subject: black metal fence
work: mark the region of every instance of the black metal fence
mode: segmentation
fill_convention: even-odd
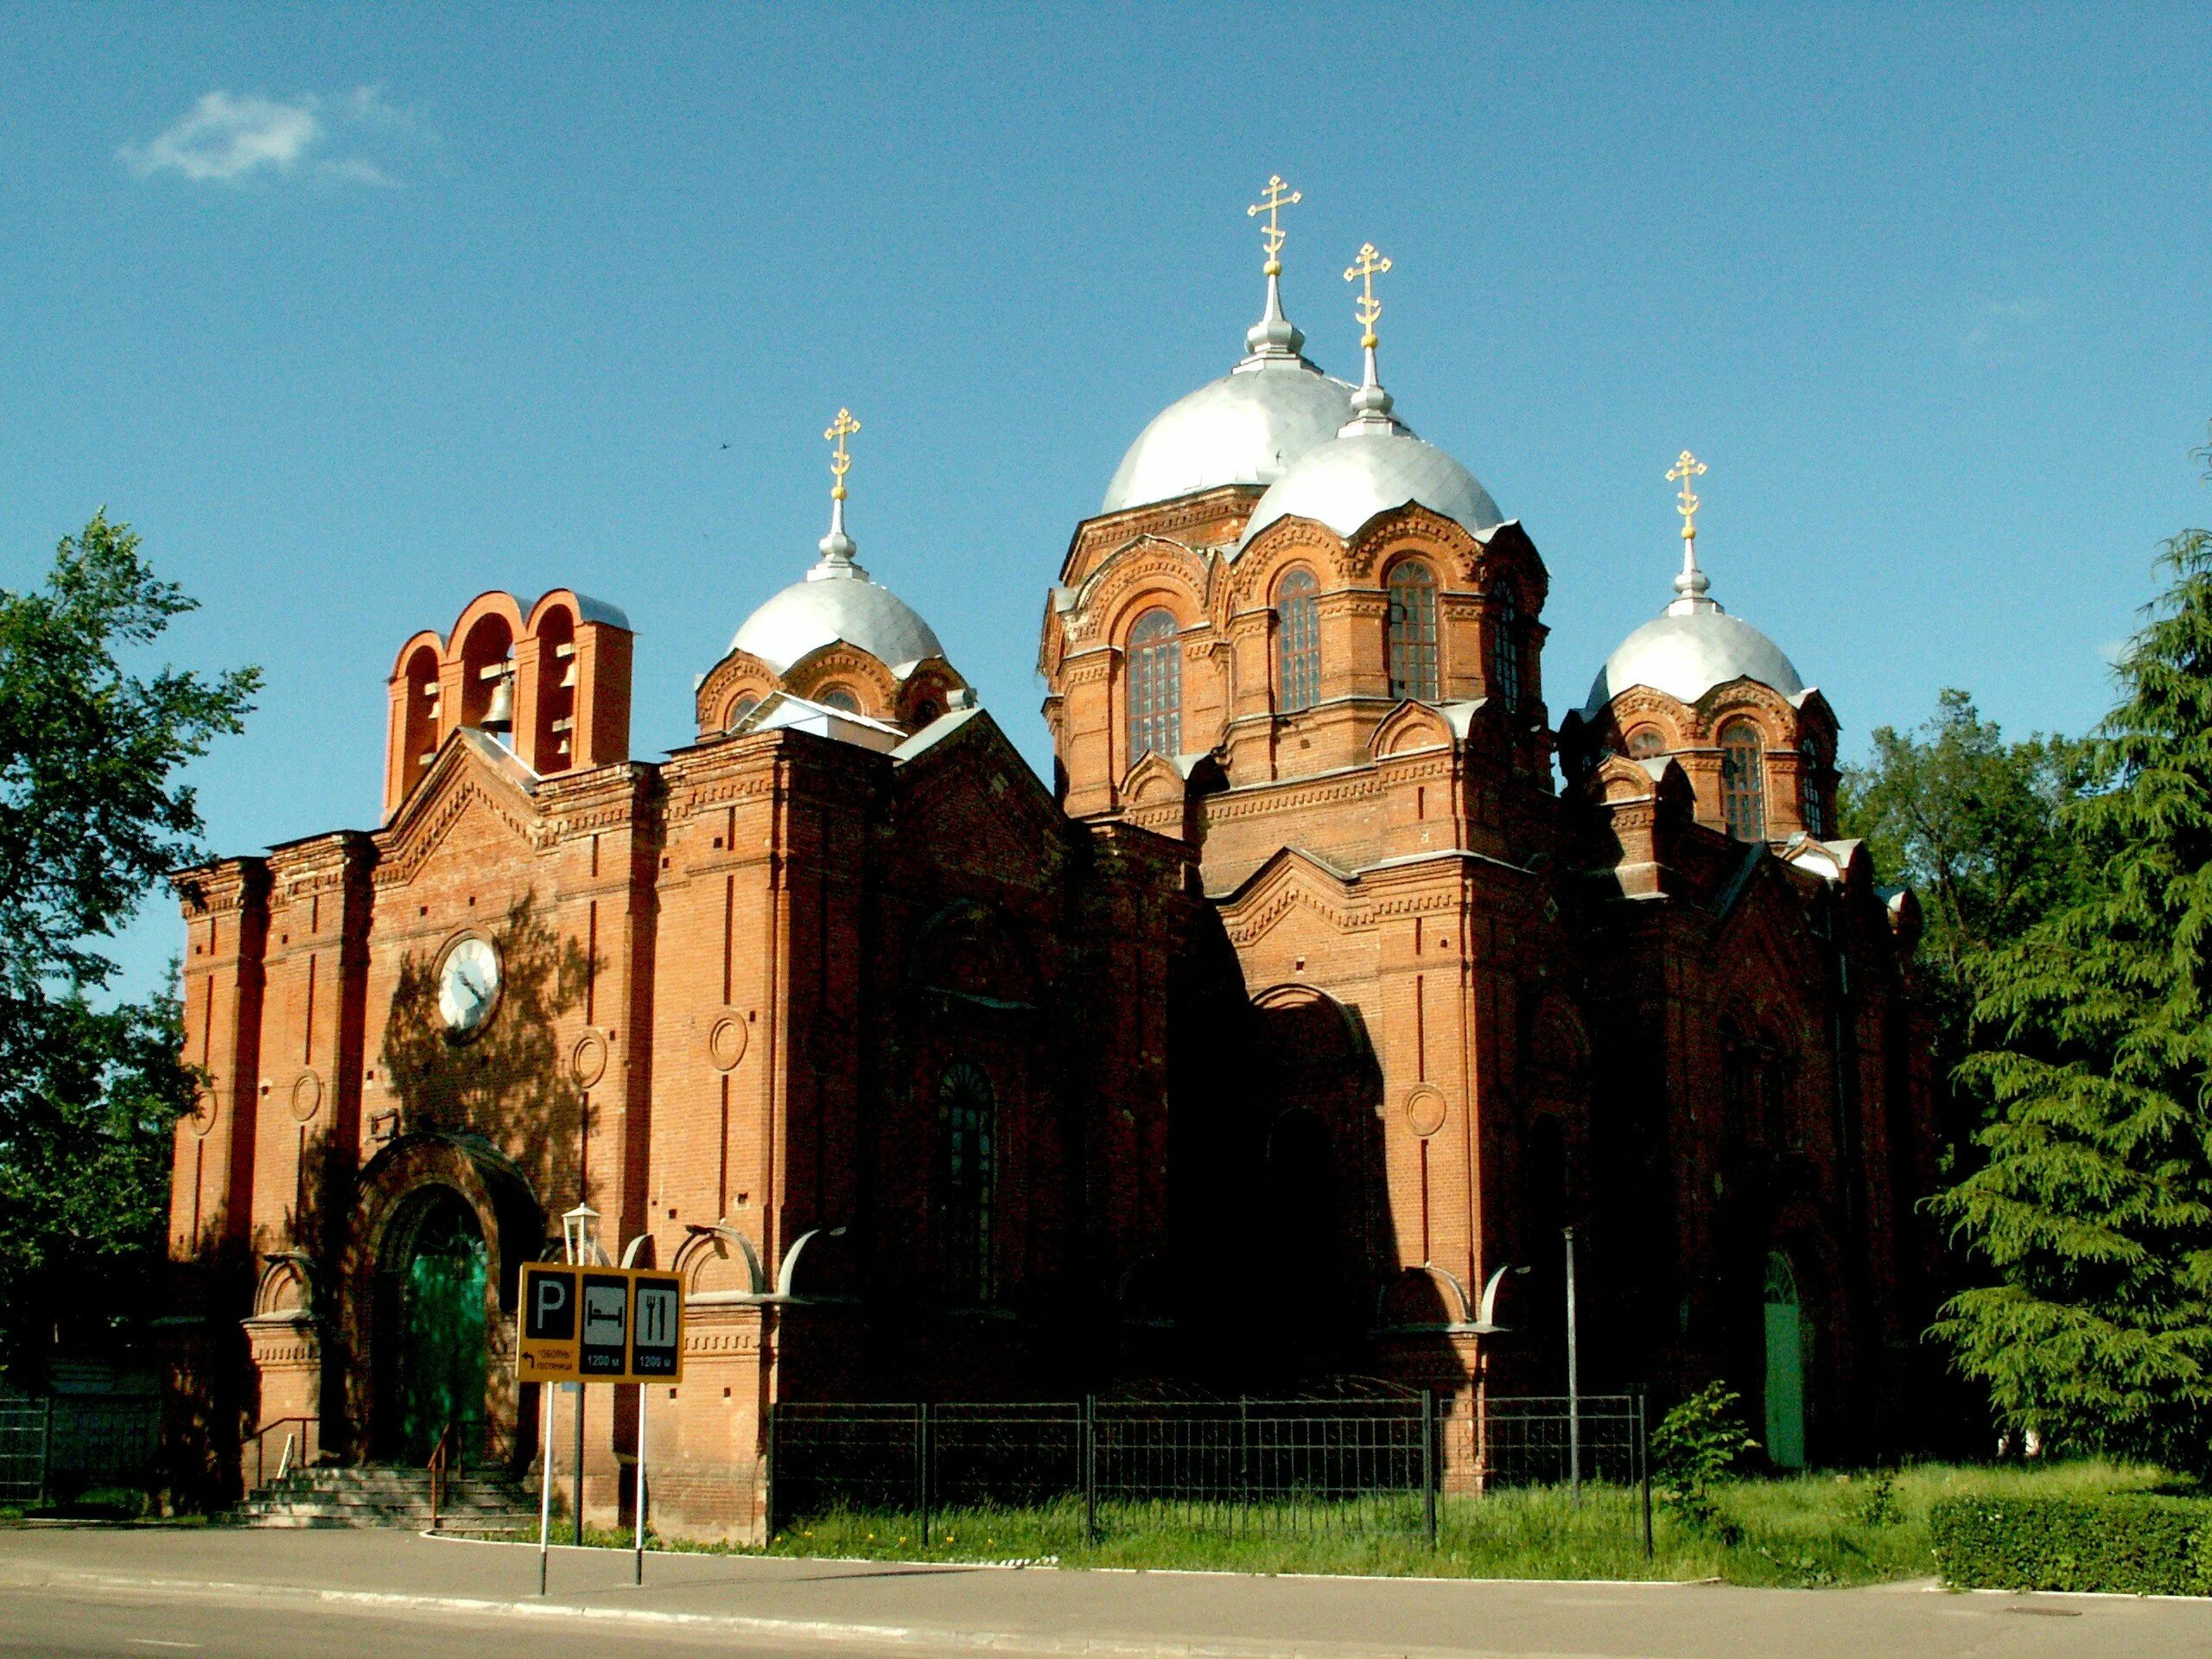
[[[1470,1425],[1484,1487],[1575,1486],[1580,1483],[1640,1487],[1647,1478],[1644,1397],[1637,1395],[1490,1396],[1480,1414],[1454,1421]]]
[[[159,1400],[154,1395],[59,1393],[37,1397],[0,1392],[0,1503],[66,1502],[87,1491],[103,1487],[143,1488],[153,1478],[159,1452]]]
[[[909,1518],[925,1545],[945,1512],[1065,1510],[1093,1543],[1110,1535],[1166,1527],[1215,1534],[1402,1534],[1438,1542],[1440,1505],[1505,1487],[1602,1485],[1636,1497],[1649,1548],[1649,1493],[1643,1403],[1639,1395],[1497,1398],[1448,1414],[1427,1394],[1386,1399],[903,1404],[784,1402],[770,1416],[770,1530],[841,1510]]]

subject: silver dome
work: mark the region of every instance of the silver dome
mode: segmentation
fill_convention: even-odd
[[[1415,502],[1479,534],[1503,522],[1497,504],[1469,471],[1452,456],[1387,417],[1387,403],[1381,420],[1364,416],[1348,423],[1342,434],[1305,454],[1260,498],[1239,543],[1239,550],[1272,522],[1293,516],[1321,522],[1340,537],[1349,537],[1378,513]]]
[[[1300,456],[1331,438],[1349,416],[1351,386],[1324,374],[1304,359],[1292,354],[1249,358],[1236,370],[1189,393],[1154,417],[1126,453],[1103,498],[1101,512],[1112,512],[1230,484],[1270,485]]]
[[[1677,612],[1674,607],[1635,630],[1608,659],[1593,683],[1585,712],[1594,718],[1618,694],[1637,684],[1648,686],[1686,703],[1694,703],[1713,688],[1745,677],[1792,699],[1807,689],[1796,670],[1777,645],[1757,628],[1704,600],[1700,608]]]
[[[838,640],[856,646],[894,670],[944,652],[925,620],[888,589],[874,582],[851,560],[825,556],[804,580],[781,590],[756,609],[737,631],[730,647],[763,659],[780,675],[811,652]]]

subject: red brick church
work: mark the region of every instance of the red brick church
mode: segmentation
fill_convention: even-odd
[[[562,1216],[588,1204],[609,1256],[676,1269],[687,1287],[685,1374],[648,1412],[656,1521],[677,1532],[759,1528],[768,1406],[778,1400],[1059,1398],[1154,1382],[1254,1393],[1362,1375],[1435,1389],[1464,1422],[1485,1391],[1553,1389],[1563,1363],[1562,1230],[1576,1230],[1585,1386],[1680,1389],[1724,1376],[1751,1399],[1776,1462],[1859,1460],[1897,1446],[1933,1254],[1913,1207],[1933,1179],[1928,1063],[1910,986],[1915,909],[1834,826],[1837,717],[1776,644],[1714,601],[1696,556],[1693,458],[1681,460],[1683,562],[1672,599],[1605,662],[1584,702],[1557,716],[1545,695],[1545,563],[1462,463],[1405,425],[1378,372],[1374,249],[1358,258],[1361,383],[1323,373],[1281,305],[1280,231],[1269,230],[1266,308],[1230,371],[1169,406],[1139,435],[1046,590],[1039,665],[1057,764],[1048,787],[1020,758],[923,619],[870,575],[843,523],[849,416],[836,420],[833,523],[810,569],[756,607],[696,684],[696,733],[658,761],[631,753],[633,635],[620,609],[575,593],[486,594],[398,649],[390,679],[383,820],[183,872],[187,1052],[207,1083],[177,1136],[170,1247],[191,1289],[175,1368],[197,1456],[235,1489],[242,1435],[297,1418],[329,1457],[420,1463],[437,1436],[519,1469],[537,1447],[540,1389],[512,1376],[518,1266],[561,1249]],[[621,1392],[590,1420],[588,1505],[616,1513],[637,1422]]]

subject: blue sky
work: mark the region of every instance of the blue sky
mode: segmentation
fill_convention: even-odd
[[[1272,171],[1303,190],[1286,255],[1287,305],[1325,368],[1357,368],[1344,264],[1365,238],[1389,252],[1382,366],[1406,420],[1462,459],[1531,533],[1553,572],[1545,689],[1555,715],[1579,700],[1607,650],[1664,601],[1677,547],[1667,466],[1685,444],[1708,461],[1700,545],[1723,602],[1773,634],[1840,711],[1848,757],[1879,723],[1914,724],[1955,683],[2012,729],[2086,728],[2108,701],[2107,654],[2133,626],[2159,538],[2212,515],[2190,454],[2212,416],[2212,9],[1515,7],[806,8],[53,7],[0,4],[0,584],[35,582],[57,540],[104,502],[207,607],[170,637],[181,663],[260,663],[269,684],[251,729],[196,768],[214,848],[230,853],[378,817],[385,677],[399,642],[488,588],[573,585],[623,605],[639,631],[633,753],[649,758],[689,737],[690,688],[748,612],[810,561],[827,508],[823,427],[841,404],[860,415],[850,524],[872,571],[922,610],[1031,760],[1048,764],[1033,659],[1044,591],[1125,447],[1154,411],[1230,364],[1261,301],[1258,239],[1243,208]],[[179,935],[162,900],[123,943],[133,983],[149,981]]]

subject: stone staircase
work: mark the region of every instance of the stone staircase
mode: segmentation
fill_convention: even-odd
[[[296,1470],[251,1493],[233,1514],[240,1524],[274,1528],[430,1528],[432,1515],[429,1473],[420,1466],[321,1465]],[[474,1471],[447,1477],[438,1511],[440,1529],[459,1533],[537,1529],[538,1515],[535,1495],[512,1475],[503,1471]]]

